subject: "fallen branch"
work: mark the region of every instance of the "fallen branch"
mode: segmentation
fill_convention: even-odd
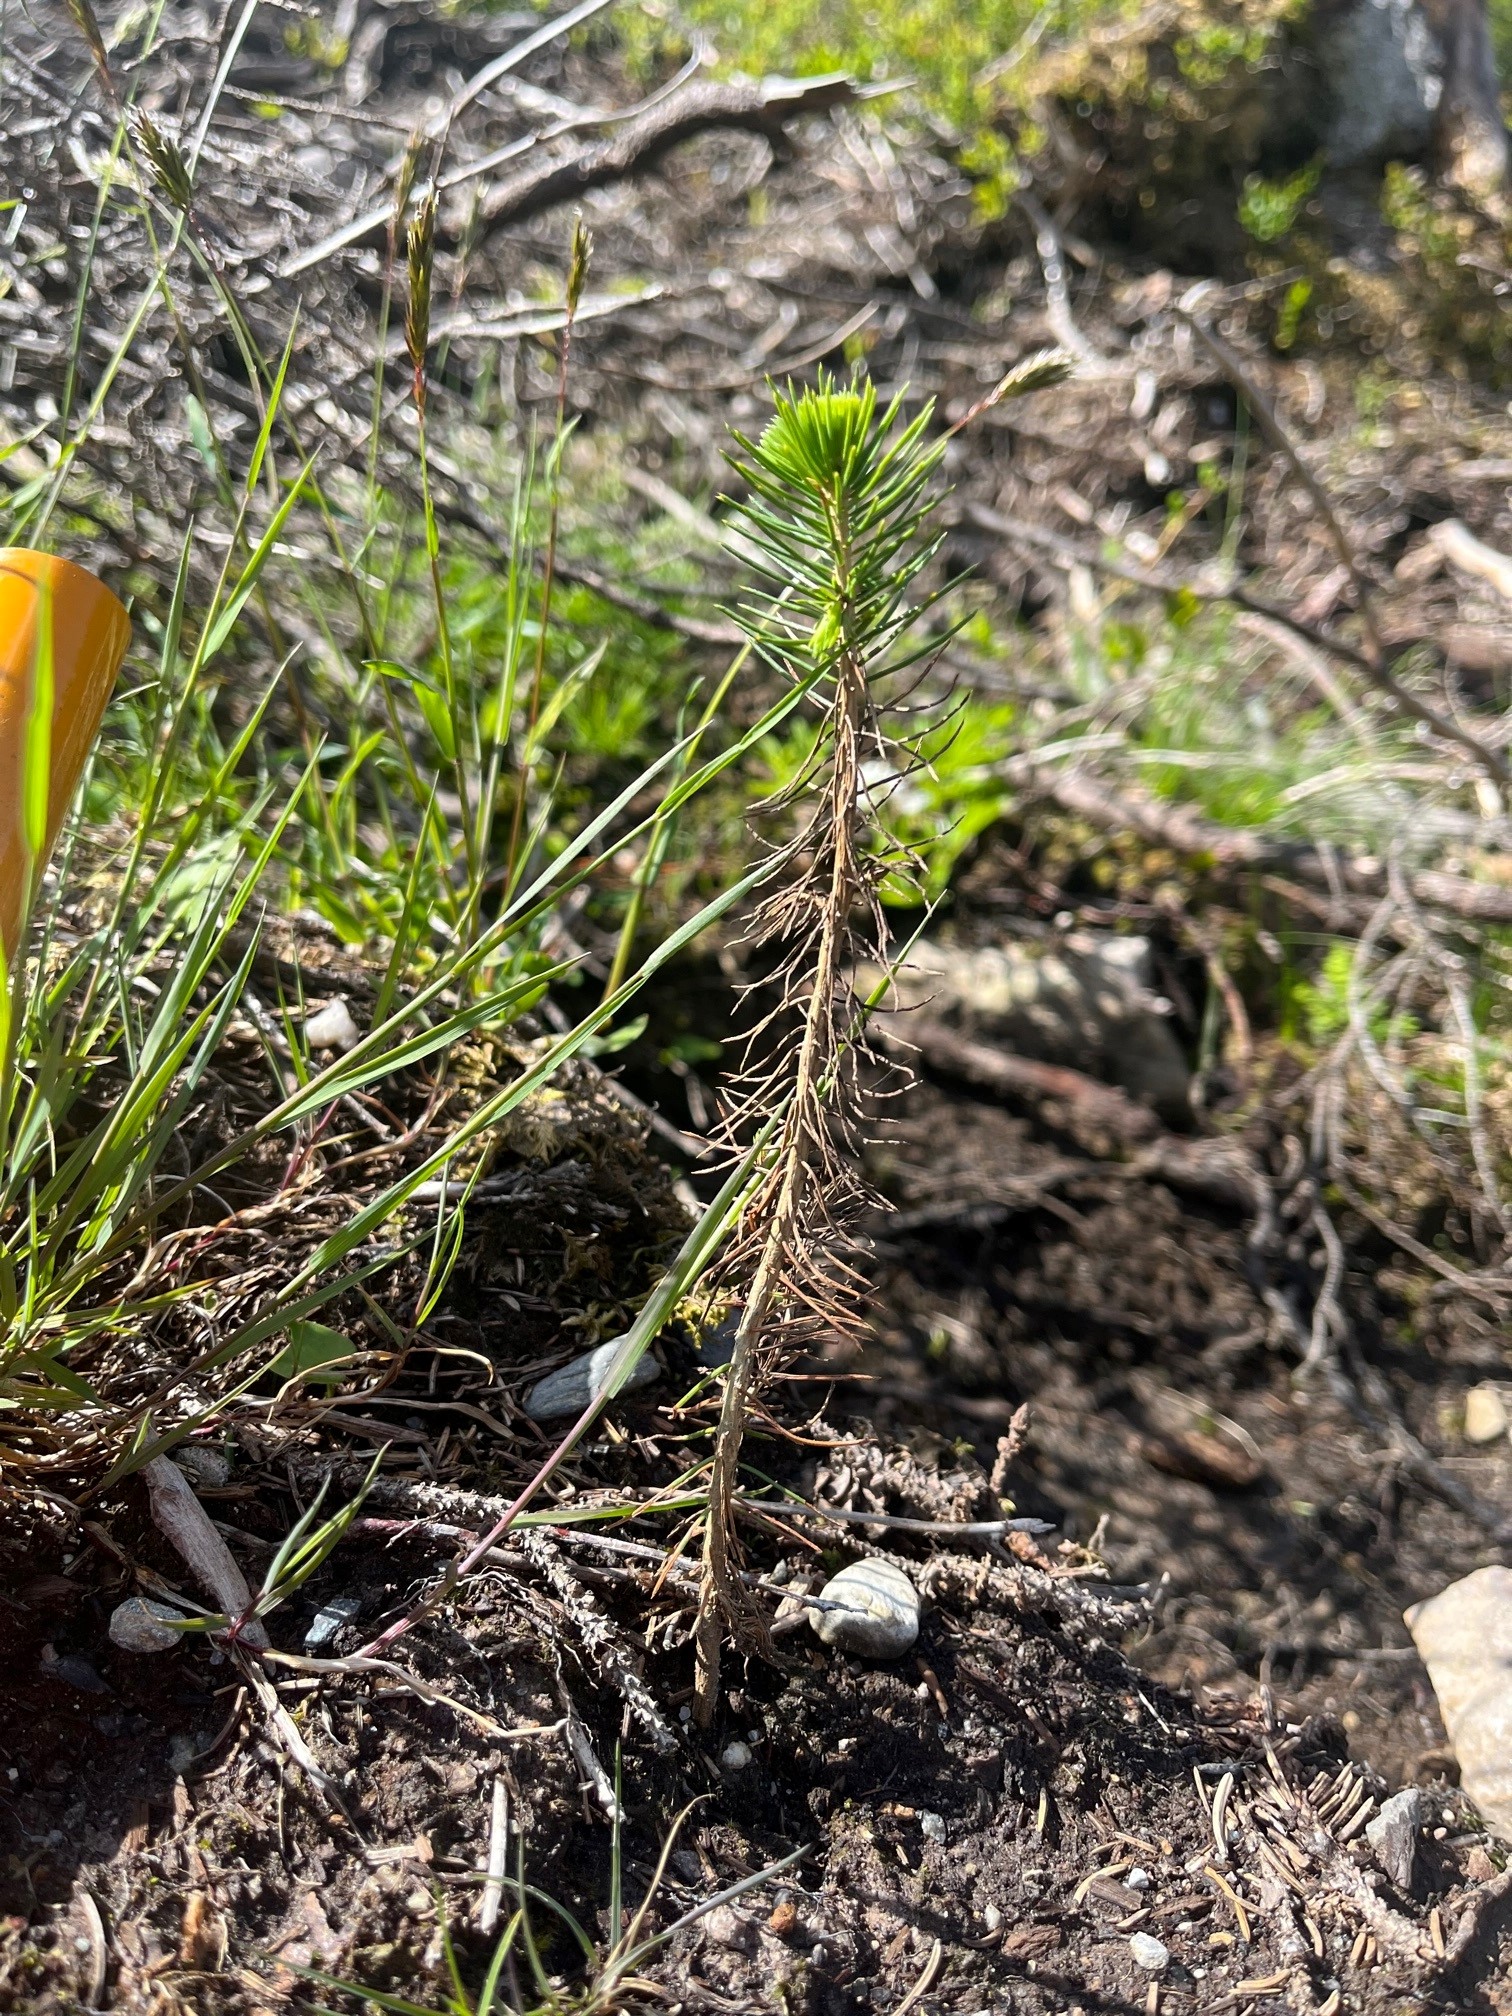
[[[1512,785],[1512,771],[1504,756],[1425,701],[1400,681],[1375,655],[1298,616],[1294,611],[1252,593],[1236,581],[1214,588],[1194,580],[1135,566],[1058,534],[969,501],[963,507],[963,517],[977,528],[1051,554],[1061,559],[1166,596],[1182,595],[1206,603],[1228,604],[1280,624],[1300,638],[1357,669],[1396,711],[1420,722],[1464,751],[1501,786]],[[1400,639],[1399,648],[1406,650],[1416,644],[1438,649],[1431,638]]]
[[[830,75],[807,79],[770,78],[757,83],[707,81],[694,84],[602,140],[555,161],[530,166],[490,190],[481,201],[479,221],[485,233],[520,222],[596,188],[655,166],[669,151],[704,132],[717,129],[749,131],[772,140],[792,119],[854,102],[856,90],[848,76]]]
[[[1154,1112],[1124,1092],[1073,1069],[1030,1059],[969,1038],[943,1023],[908,1013],[877,1013],[870,1031],[888,1051],[913,1058],[997,1096],[1025,1100],[1037,1105],[1050,1100],[1070,1107],[1079,1119],[1126,1145],[1144,1144],[1163,1132]]]
[[[1134,789],[1113,787],[1083,772],[1030,763],[1014,766],[1014,776],[1067,811],[1107,831],[1134,833],[1156,845],[1189,857],[1207,857],[1216,867],[1229,872],[1274,870],[1337,893],[1377,899],[1387,891],[1386,865],[1371,858],[1353,857],[1303,841],[1289,841],[1255,829],[1229,828],[1207,820],[1187,806],[1157,801]],[[1413,897],[1427,908],[1449,912],[1470,922],[1512,923],[1512,887],[1472,881],[1436,870],[1421,870],[1406,878]]]

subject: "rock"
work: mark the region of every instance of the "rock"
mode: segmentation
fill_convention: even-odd
[[[1071,1067],[1119,1085],[1172,1119],[1189,1115],[1189,1073],[1180,1046],[1152,990],[1153,962],[1148,939],[1073,931],[1041,951],[1013,943],[964,951],[921,938],[898,967],[887,1008],[917,1008],[925,1015],[957,1024],[973,1035],[1026,1057]],[[863,968],[857,982],[865,992],[882,980],[881,968]]]
[[[700,1366],[709,1370],[721,1370],[731,1362],[742,1314],[739,1308],[726,1313],[720,1320],[700,1333],[697,1345],[697,1356]]]
[[[1417,1836],[1422,1819],[1423,1797],[1420,1789],[1414,1786],[1405,1788],[1386,1800],[1378,1813],[1366,1826],[1365,1835],[1381,1869],[1400,1892],[1410,1894],[1414,1867]]]
[[[183,1621],[183,1614],[167,1605],[149,1598],[133,1597],[121,1602],[110,1616],[108,1632],[111,1642],[122,1649],[141,1654],[153,1653],[172,1648],[182,1642],[184,1633],[178,1627]]]
[[[1004,1915],[1000,1907],[990,1902],[983,1910],[983,1923],[988,1933],[994,1933],[1000,1930],[1004,1921]]]
[[[1137,1866],[1127,1871],[1123,1879],[1126,1888],[1137,1893],[1152,1888],[1153,1878],[1149,1871]]]
[[[1316,12],[1317,61],[1330,98],[1323,138],[1329,163],[1341,167],[1380,163],[1392,156],[1412,156],[1425,150],[1433,137],[1442,88],[1442,62],[1419,0],[1357,0]]]
[[[89,1660],[78,1654],[70,1653],[59,1653],[49,1644],[43,1647],[40,1660],[40,1669],[46,1677],[58,1681],[80,1692],[95,1695],[108,1695],[112,1690]]]
[[[330,1598],[316,1613],[306,1631],[303,1643],[306,1652],[317,1652],[333,1644],[342,1628],[356,1620],[362,1609],[361,1599],[353,1594],[343,1593]]]
[[[337,997],[306,1019],[304,1026],[305,1041],[311,1050],[349,1051],[360,1041],[360,1033],[344,997]]]
[[[926,1811],[919,1815],[921,1831],[928,1840],[944,1845],[947,1839],[947,1826],[943,1816],[937,1813]]]
[[[874,1558],[848,1564],[819,1591],[819,1603],[835,1607],[807,1607],[808,1622],[823,1643],[832,1648],[878,1659],[899,1658],[913,1647],[918,1638],[920,1622],[919,1596],[906,1574],[888,1562]]]
[[[1465,1439],[1475,1445],[1491,1444],[1505,1437],[1512,1421],[1502,1387],[1492,1382],[1482,1382],[1469,1390],[1466,1396],[1464,1422]]]
[[[188,1442],[177,1447],[172,1454],[172,1459],[191,1481],[198,1487],[220,1488],[229,1481],[231,1470],[230,1462],[220,1450],[205,1442]]]
[[[1162,1973],[1169,1964],[1171,1955],[1168,1948],[1158,1939],[1144,1932],[1136,1932],[1130,1936],[1129,1944],[1130,1952],[1136,1964],[1145,1971],[1154,1974]]]
[[[590,1401],[602,1392],[622,1339],[616,1338],[573,1360],[537,1383],[525,1400],[525,1413],[538,1422],[581,1414]],[[647,1352],[638,1360],[621,1391],[630,1391],[654,1382],[661,1374],[657,1361]]]
[[[1450,1741],[1460,1766],[1462,1790],[1476,1805],[1490,1832],[1512,1841],[1512,1569],[1494,1566],[1480,1569],[1404,1612],[1405,1620],[1429,1672]]]
[[[747,1769],[752,1761],[752,1751],[746,1743],[738,1740],[732,1742],[721,1752],[720,1765],[726,1772],[737,1773]]]
[[[759,1936],[755,1923],[726,1904],[709,1911],[702,1920],[706,1936],[718,1944],[733,1950],[748,1953],[755,1949]]]

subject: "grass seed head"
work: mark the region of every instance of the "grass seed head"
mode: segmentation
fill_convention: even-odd
[[[115,98],[117,94],[102,33],[91,0],[66,0],[68,10],[88,47],[103,89],[109,97]]]
[[[566,307],[569,318],[576,315],[585,284],[593,247],[592,235],[585,226],[580,212],[574,216],[566,293]]]
[[[414,188],[424,141],[424,134],[417,128],[411,133],[396,173],[393,215],[393,226],[396,231],[402,225],[407,213]]]
[[[193,184],[186,157],[176,141],[162,131],[144,110],[138,109],[135,115],[136,136],[160,194],[172,208],[185,215],[193,202]]]
[[[424,404],[425,370],[430,331],[436,209],[434,192],[427,192],[409,225],[407,237],[408,299],[405,326],[406,345],[414,375],[417,404]]]

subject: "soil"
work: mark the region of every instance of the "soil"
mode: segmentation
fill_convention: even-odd
[[[1043,1122],[926,1081],[892,1113],[872,1154],[898,1211],[877,1221],[873,1341],[860,1357],[814,1361],[835,1383],[791,1385],[752,1461],[816,1502],[953,1523],[995,1510],[988,1477],[1021,1400],[1031,1425],[996,1482],[1055,1534],[996,1554],[879,1529],[748,1523],[748,1567],[796,1585],[859,1551],[892,1553],[927,1594],[917,1651],[891,1666],[826,1652],[801,1625],[731,1670],[717,1727],[691,1727],[688,1587],[558,1528],[513,1547],[437,1620],[401,1642],[403,1666],[444,1702],[365,1676],[290,1672],[278,1694],[334,1789],[322,1795],[279,1742],[232,1657],[199,1644],[147,1659],[114,1648],[105,1626],[132,1572],[182,1573],[130,1482],[88,1513],[6,1542],[0,2007],[237,2011],[329,2002],[301,1967],[441,2006],[444,1924],[474,1986],[493,1944],[476,1926],[497,1780],[531,1893],[543,1967],[570,1985],[586,1977],[555,1910],[569,1910],[603,1952],[616,1851],[626,1898],[655,1933],[795,1853],[801,1859],[687,1924],[628,1970],[686,2008],[860,2011],[1101,2010],[1505,2008],[1496,1851],[1463,1802],[1401,1606],[1494,1555],[1475,1526],[1400,1475],[1372,1437],[1271,1346],[1240,1217],[1077,1150]],[[540,1353],[480,1322],[498,1364],[484,1377],[426,1376],[441,1422],[412,1413],[360,1529],[272,1624],[275,1643],[296,1652],[318,1607],[337,1594],[361,1606],[330,1650],[347,1652],[421,1590],[450,1552],[439,1523],[476,1529],[521,1456],[489,1436],[445,1446],[469,1405],[498,1410]],[[622,1404],[564,1504],[672,1483],[698,1404],[673,1404],[674,1381]],[[261,1452],[238,1442],[230,1481],[202,1491],[253,1575],[326,1458]],[[1402,1344],[1381,1289],[1381,1359],[1413,1417],[1444,1407],[1476,1368],[1471,1344]],[[1391,1892],[1351,1824],[1403,1781],[1426,1787],[1425,1831],[1412,1895]],[[1455,1456],[1456,1472],[1507,1504],[1512,1468],[1504,1453]],[[633,1545],[664,1546],[670,1522],[648,1516],[612,1529]],[[1156,1938],[1169,1958],[1147,1972],[1130,1941]],[[618,1852],[609,1814],[617,1769],[624,1812]]]

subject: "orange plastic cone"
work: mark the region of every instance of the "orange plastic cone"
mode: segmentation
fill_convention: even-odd
[[[0,549],[0,936],[7,959],[15,952],[22,927],[29,872],[40,875],[74,793],[126,649],[130,628],[128,615],[116,596],[92,574],[64,559],[26,549]],[[50,626],[53,691],[44,843],[34,864],[28,851],[24,803],[26,753],[40,643],[45,643]]]

